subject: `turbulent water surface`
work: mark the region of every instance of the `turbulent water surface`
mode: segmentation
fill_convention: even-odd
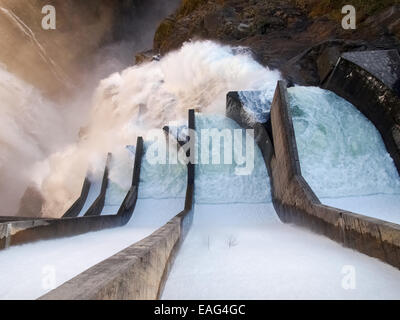
[[[210,156],[208,164],[203,163],[199,156],[199,164],[196,168],[195,193],[196,203],[249,203],[266,202],[271,201],[270,182],[260,150],[256,146],[253,138],[246,142],[244,130],[234,121],[221,115],[206,115],[196,114],[196,126],[199,136],[199,146],[202,146],[202,138],[200,132],[205,129],[216,129],[210,136],[214,139],[209,141],[208,148]],[[235,161],[234,152],[244,156],[248,147],[251,143],[253,150],[253,154],[248,154],[249,170],[242,173],[237,168],[244,168],[245,164],[239,164]],[[218,140],[223,129],[232,139],[232,148],[229,147],[228,140],[221,139],[221,149],[216,149],[213,155],[213,143]],[[232,163],[225,163],[224,152],[224,146],[232,156]],[[221,163],[217,164],[212,164],[212,157],[216,153],[220,154]],[[242,131],[241,138],[239,141],[235,141],[234,130],[238,130]],[[201,147],[198,151],[202,152]]]
[[[49,173],[44,179],[42,189],[45,199],[45,212],[52,217],[62,214],[71,203],[75,200],[83,179],[84,173],[87,167],[93,167],[98,171],[103,169],[98,165],[108,152],[125,157],[126,146],[134,144],[138,135],[146,136],[150,129],[159,129],[171,123],[187,123],[187,114],[189,109],[195,109],[201,113],[225,114],[226,92],[233,90],[245,89],[271,92],[280,76],[279,72],[265,68],[253,60],[250,53],[243,49],[222,46],[210,41],[188,42],[179,50],[170,53],[160,60],[128,68],[120,73],[116,73],[101,82],[96,92],[90,120],[80,141],[48,159]],[[126,182],[113,181],[119,185],[115,188],[126,189]],[[81,172],[75,175],[71,176],[70,172]],[[148,197],[149,193],[144,192],[143,196]],[[112,174],[114,179],[118,174]]]
[[[400,199],[400,178],[393,161],[386,149],[383,141],[378,131],[370,121],[350,103],[331,92],[313,87],[295,87],[288,90],[291,110],[302,172],[303,176],[323,203],[344,209],[393,222],[400,223],[400,210],[398,206]]]

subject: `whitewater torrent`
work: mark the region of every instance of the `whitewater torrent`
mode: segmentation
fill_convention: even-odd
[[[360,112],[353,105],[329,91],[313,87],[295,87],[288,90],[291,110],[296,137],[302,173],[304,177],[321,201],[329,205],[393,222],[400,223],[400,210],[398,205],[400,201],[400,178],[393,161],[386,149],[380,134],[373,124]]]
[[[143,161],[138,203],[131,220],[126,227],[91,233],[71,238],[46,241],[19,246],[0,252],[0,298],[36,298],[104,259],[151,234],[183,209],[187,172],[185,165],[152,165],[146,161],[150,140],[145,137],[150,129],[172,124],[178,132],[187,121],[187,109],[196,108],[196,128],[240,129],[235,122],[224,117],[226,92],[236,90],[255,90],[259,93],[244,93],[240,95],[257,120],[264,121],[279,75],[257,64],[244,49],[225,47],[209,41],[186,43],[180,50],[170,53],[161,60],[129,68],[102,81],[97,90],[89,123],[81,132],[81,140],[35,165],[46,203],[44,209],[45,215],[60,217],[77,197],[87,171],[95,184],[90,197],[93,201],[103,173],[107,152],[113,152],[104,214],[115,214],[131,184],[136,136],[144,135],[146,153]],[[259,149],[254,147],[254,170],[248,175],[236,175],[237,163],[216,165],[200,164],[196,166],[194,223],[179,253],[165,287],[163,298],[234,299],[266,298],[307,299],[400,298],[400,274],[398,270],[377,260],[348,249],[328,239],[280,222],[272,206],[270,184],[266,168]],[[303,174],[319,196],[326,197],[351,196],[356,198],[380,194],[395,197],[399,191],[392,163],[374,127],[357,113],[354,107],[328,92],[313,88],[294,88],[289,90]],[[347,290],[342,286],[347,267],[355,268],[357,277],[355,290]],[[9,96],[10,102],[25,96],[18,91]],[[50,288],[47,280],[49,273],[56,280]],[[23,141],[17,141],[28,150],[33,147]],[[12,76],[5,72],[0,79]],[[4,109],[8,117],[12,110]],[[42,160],[40,155],[31,162]],[[4,119],[18,119],[15,115]],[[57,125],[56,120],[46,125]],[[7,97],[8,91],[0,93]],[[25,85],[18,90],[26,90]]]
[[[167,54],[162,60],[131,67],[120,73],[116,73],[101,82],[95,95],[91,117],[88,125],[82,132],[82,137],[79,143],[70,146],[63,152],[57,153],[47,160],[47,165],[50,169],[42,185],[42,192],[45,198],[44,213],[48,216],[58,217],[63,214],[79,195],[82,182],[88,168],[97,172],[102,172],[101,161],[107,153],[122,154],[128,145],[134,144],[138,135],[146,136],[149,129],[160,128],[172,122],[187,122],[187,110],[193,108],[203,113],[223,113],[227,91],[243,89],[267,91],[272,95],[277,81],[280,77],[279,72],[272,71],[255,62],[245,49],[222,46],[210,41],[185,43],[180,50]],[[119,187],[124,190],[129,182],[126,176],[116,174],[111,176],[115,188]]]
[[[158,128],[171,123],[180,126],[187,121],[187,109],[194,108],[202,112],[224,112],[225,97],[227,91],[243,88],[273,92],[273,88],[279,77],[279,73],[268,70],[252,60],[251,56],[243,49],[224,47],[208,41],[185,44],[182,49],[168,55],[159,62],[154,62],[130,68],[119,74],[115,74],[101,82],[94,99],[91,119],[87,127],[82,129],[79,143],[70,145],[63,151],[57,153],[39,165],[40,169],[36,174],[43,179],[42,191],[46,199],[45,213],[49,216],[60,216],[77,197],[87,171],[94,184],[100,182],[103,173],[107,152],[113,152],[109,177],[110,181],[106,199],[106,206],[102,214],[111,214],[116,212],[131,183],[136,136],[145,134],[151,128]],[[45,285],[47,272],[54,272],[55,280],[54,286],[58,286],[91,266],[150,234],[183,209],[187,175],[186,169],[183,165],[152,166],[144,160],[142,165],[141,182],[139,189],[139,200],[132,219],[126,227],[87,234],[71,238],[46,241],[15,247],[0,253],[1,283],[0,298],[36,298],[52,289]],[[94,187],[92,201],[96,192]],[[47,169],[49,173],[42,174]]]
[[[305,87],[298,86],[288,89],[290,108],[294,126],[302,173],[304,177],[316,194],[324,204],[400,224],[400,178],[393,161],[386,149],[380,134],[373,124],[353,105],[332,92],[315,87]],[[250,114],[250,118],[264,123],[270,110],[271,100],[267,93],[260,91],[240,91],[239,96],[245,110]]]
[[[177,164],[172,164],[168,162],[166,164],[152,165],[146,160],[148,155],[148,147],[152,142],[145,142],[144,147],[145,149],[141,169],[138,199],[184,199],[186,193],[187,177],[187,168],[183,163],[183,159],[179,158],[182,161],[177,161]],[[109,183],[106,194],[105,207],[102,214],[116,214],[118,210],[131,186],[132,177],[135,152],[135,148],[131,146],[120,153],[115,155],[111,163],[109,178]],[[172,138],[169,142],[177,149],[177,142]],[[168,155],[168,148],[164,150]]]
[[[219,184],[214,172],[206,166],[200,165],[196,166],[194,223],[178,254],[165,286],[161,299],[339,299],[398,299],[400,295],[400,273],[397,269],[377,260],[342,246],[326,238],[297,227],[280,223],[270,200],[270,188],[267,171],[260,151],[255,153],[255,174],[240,182],[240,187],[234,172],[235,163],[223,170],[222,177]],[[203,127],[211,123],[217,127],[237,127],[228,118],[196,115],[196,125]],[[356,272],[355,287],[348,289],[345,276],[351,269]],[[214,204],[203,203],[202,191],[210,190]],[[242,198],[259,203],[242,203]],[[251,192],[246,192],[247,187]]]
[[[270,182],[260,150],[256,147],[254,150],[254,159],[251,159],[254,169],[247,175],[236,175],[236,168],[244,166],[236,162],[233,156],[233,164],[225,164],[224,159],[221,155],[221,164],[213,164],[211,161],[211,155],[209,164],[200,163],[196,168],[195,175],[196,173],[195,193],[196,203],[250,203],[267,202],[271,201],[271,194],[269,190],[269,186]],[[200,132],[204,129],[218,129],[218,132],[213,132],[212,136],[214,139],[209,145],[209,152],[212,156],[212,146],[218,133],[223,129],[228,129],[232,136],[234,135],[233,130],[242,129],[235,121],[218,114],[210,115],[196,114],[196,130],[199,132],[198,149],[201,144],[201,137]],[[234,148],[231,152],[239,152],[244,154],[246,152],[245,139],[242,139],[243,147],[238,149]],[[221,142],[220,154],[224,155],[223,148],[228,146]],[[222,190],[224,194],[223,198],[221,195]],[[236,140],[233,144],[238,143]],[[254,146],[254,140],[252,142]]]
[[[368,195],[381,193],[388,194],[400,194],[400,179],[392,159],[386,150],[384,143],[378,131],[370,121],[350,103],[331,92],[314,87],[296,87],[288,89],[292,117],[295,130],[302,172],[307,181],[319,197],[335,197]]]

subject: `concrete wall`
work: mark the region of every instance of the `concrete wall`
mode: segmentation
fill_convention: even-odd
[[[193,219],[194,189],[194,164],[188,164],[188,180],[184,210],[162,227],[146,238],[96,265],[47,294],[39,299],[44,300],[113,300],[118,299],[131,300],[156,299],[160,297],[173,262],[178,251],[191,226]],[[195,129],[195,115],[194,110],[189,110],[189,128]]]
[[[302,176],[293,126],[287,96],[286,86],[285,82],[279,82],[275,94],[271,109],[271,123],[273,139],[273,145],[270,141],[270,137],[263,126],[259,124],[255,125],[256,140],[262,151],[271,178],[273,202],[278,215],[284,223],[292,223],[309,229],[315,232],[326,236],[348,247],[386,262],[400,269],[400,226],[395,224],[346,211],[322,205],[317,197]],[[235,108],[228,108],[226,115],[234,119],[232,112]]]
[[[107,159],[104,171],[100,193],[99,195],[91,206],[88,210],[84,215],[85,216],[100,216],[105,204],[106,193],[109,179],[108,178],[109,172],[109,168],[111,163],[112,155],[110,152],[107,157]]]
[[[334,70],[323,87],[334,92],[338,95],[346,99],[354,105],[374,124],[381,134],[387,149],[393,159],[400,175],[400,99],[399,94],[387,86],[380,80],[372,74],[354,63],[342,58],[340,58]],[[400,65],[394,66],[400,69]]]
[[[91,186],[91,182],[87,176],[86,177],[83,184],[81,193],[79,197],[74,203],[66,212],[62,217],[62,218],[66,218],[77,217],[81,211],[87,199],[88,195]]]
[[[112,157],[111,153],[107,154],[107,159],[103,175],[102,182],[101,190],[99,195],[84,215],[85,216],[96,216],[101,215],[102,209],[103,211],[105,201],[106,193],[108,185],[108,179],[109,169]],[[81,195],[62,217],[62,218],[66,218],[77,217],[80,213],[87,199],[88,194],[90,190],[91,183],[88,177],[86,177],[82,188]]]
[[[117,214],[113,215],[80,217],[57,219],[40,219],[17,221],[0,223],[0,250],[10,246],[23,244],[40,240],[44,240],[72,236],[94,231],[125,225],[130,219],[133,213],[136,203],[138,194],[140,171],[143,152],[143,140],[140,136],[137,141],[135,160],[133,175],[132,185]]]

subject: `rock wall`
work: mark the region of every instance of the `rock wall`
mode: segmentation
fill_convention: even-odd
[[[145,1],[137,0],[122,0],[118,1],[108,0],[32,0],[26,1],[0,0],[0,63],[6,65],[8,70],[22,79],[32,84],[51,97],[57,97],[66,92],[72,92],[79,89],[83,81],[88,81],[88,74],[94,73],[93,69],[99,64],[114,63],[116,68],[134,63],[134,53],[151,47],[153,35],[158,22],[175,9],[179,0],[168,0],[164,1],[152,0]],[[42,9],[46,5],[53,5],[56,10],[56,30],[44,30],[41,25],[43,16]],[[107,76],[107,72],[116,72],[110,67],[104,67],[104,74],[96,75],[101,78]]]
[[[0,59],[1,63],[5,64],[9,71],[52,96],[60,90],[72,89],[78,78],[80,63],[84,57],[90,56],[100,45],[104,41],[112,36],[112,31],[116,10],[111,1],[106,0],[70,1],[55,0],[45,1],[41,0],[25,1],[0,0]],[[49,4],[56,7],[56,30],[44,30],[41,25],[43,16],[42,11],[43,6]]]
[[[318,86],[321,80],[317,61],[327,48],[333,48],[340,53],[346,51],[400,48],[400,7],[397,0],[390,0],[381,5],[374,6],[369,2],[368,14],[365,13],[364,1],[357,1],[356,6],[359,19],[356,30],[344,30],[341,25],[341,6],[338,2],[325,0],[335,5],[319,6],[320,0],[264,0],[258,1],[236,0],[191,0],[183,1],[181,7],[172,15],[163,21],[156,32],[154,40],[154,50],[163,54],[180,47],[182,43],[191,39],[210,39],[234,46],[243,46],[250,49],[257,61],[263,65],[281,70],[288,81],[303,85],[313,85]],[[314,10],[319,7],[323,10]]]

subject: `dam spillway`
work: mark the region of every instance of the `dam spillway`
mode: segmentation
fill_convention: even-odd
[[[392,299],[399,295],[400,275],[396,269],[385,265],[375,259],[367,257],[307,231],[293,226],[283,224],[279,219],[272,204],[270,183],[267,171],[260,150],[255,150],[255,169],[250,176],[242,177],[234,175],[235,163],[217,171],[222,173],[224,179],[213,179],[214,171],[208,170],[209,165],[198,164],[195,183],[196,200],[193,225],[176,259],[174,266],[166,283],[162,298],[167,300],[186,299],[351,299]],[[197,115],[196,120],[197,128],[211,127],[221,129],[233,129],[239,127],[234,121],[220,116],[207,116]],[[359,284],[356,290],[345,290],[341,285],[342,272],[345,266],[353,266],[357,271]],[[373,275],[382,271],[389,277],[376,279]],[[213,190],[207,198],[203,196],[203,190]],[[380,296],[371,288],[379,288]],[[307,139],[306,135],[299,135],[299,139]],[[318,160],[313,165],[320,165]]]
[[[400,224],[400,210],[398,206],[400,199],[400,179],[393,160],[387,151],[379,132],[369,120],[350,103],[331,92],[319,88],[296,87],[288,89],[289,98],[303,176],[323,203],[339,208]]]
[[[138,199],[133,215],[125,226],[118,228],[88,233],[69,238],[42,241],[16,246],[0,252],[0,268],[2,272],[0,278],[1,287],[0,294],[0,299],[36,299],[66,282],[89,268],[110,257],[116,253],[145,238],[164,225],[184,208],[184,191],[186,187],[186,167],[182,165],[170,166],[168,170],[163,166],[158,167],[143,163]],[[102,215],[115,214],[129,189],[120,189],[111,180],[108,187],[106,200]],[[132,165],[135,157],[127,150],[110,164],[110,175],[111,179],[121,171],[125,173],[124,179],[129,183],[132,178],[132,174],[125,174],[132,171]],[[54,272],[54,285],[43,285],[43,277],[46,272]],[[96,197],[90,197],[90,190],[89,195],[83,208],[90,206]],[[101,183],[94,181],[91,188],[99,191]],[[174,183],[176,188],[167,188],[169,183]],[[152,194],[159,197],[148,198]]]
[[[377,260],[341,246],[337,243],[298,227],[281,223],[272,202],[271,183],[264,156],[257,146],[254,151],[254,167],[250,175],[235,175],[238,164],[225,165],[201,164],[196,165],[195,186],[194,222],[177,256],[160,297],[166,299],[194,298],[269,299],[313,299],[317,297],[325,299],[342,299],[395,298],[399,296],[398,287],[400,276],[398,270]],[[40,281],[43,268],[56,265],[58,286],[96,264],[142,239],[146,238],[173,218],[184,206],[184,193],[187,171],[183,164],[171,165],[166,171],[164,165],[156,166],[143,163],[141,178],[142,182],[134,215],[125,227],[81,235],[73,238],[44,241],[25,245],[0,252],[3,270],[14,270],[5,272],[3,298],[37,298],[52,289],[44,290]],[[122,189],[111,181],[133,167],[130,147],[123,156],[117,157],[110,164],[110,177],[104,210],[117,206],[123,199],[127,189]],[[195,121],[197,130],[208,128],[236,130],[242,128],[235,121],[220,115],[208,115],[196,114]],[[389,175],[393,172],[384,149],[377,148],[381,142],[377,138],[376,145],[366,151],[368,155],[386,163],[386,169],[391,180],[385,181],[381,187],[396,191],[396,176]],[[356,268],[360,283],[356,291],[344,290],[340,283],[344,266],[351,266]],[[296,107],[310,106],[310,101],[305,103],[301,101],[291,105],[298,146],[302,147],[309,137],[299,131],[296,116],[303,115]],[[31,272],[21,277],[23,266],[21,260],[32,265]],[[370,275],[385,272],[385,278],[375,278]],[[317,100],[321,103],[321,96],[329,93],[317,91]],[[314,147],[313,157],[318,156],[319,147]],[[320,167],[327,175],[331,167]],[[305,96],[310,94],[314,89],[306,89]],[[193,286],[185,286],[189,278]],[[244,138],[241,150],[246,150]],[[123,179],[130,180],[132,176],[128,175]],[[381,296],[375,295],[378,287]],[[341,198],[330,198],[341,202]],[[303,173],[307,178],[307,168]],[[108,250],[103,250],[106,242]],[[397,197],[393,191],[390,196]],[[355,191],[351,186],[347,190]],[[314,164],[321,164],[317,159]],[[150,196],[159,195],[158,199]],[[300,162],[304,162],[300,155]],[[368,179],[369,175],[362,177]]]
[[[376,129],[353,106],[329,92],[316,88],[295,87],[288,89],[280,80],[273,96],[277,75],[257,65],[247,55],[239,59],[240,55],[207,42],[184,45],[184,51],[191,59],[178,59],[172,54],[165,60],[129,69],[121,74],[115,74],[100,84],[94,134],[73,148],[77,155],[87,147],[86,141],[106,140],[105,147],[118,145],[104,166],[106,151],[100,148],[102,160],[94,159],[98,170],[82,178],[83,187],[72,217],[15,220],[9,217],[0,226],[1,244],[8,249],[0,252],[2,270],[3,298],[117,299],[196,298],[321,298],[398,298],[400,230],[398,223],[399,177]],[[163,126],[182,148],[192,137],[184,131],[207,129],[243,131],[231,141],[241,151],[233,154],[240,159],[250,145],[254,145],[254,161],[249,174],[243,171],[250,162],[227,165],[219,163],[173,164],[154,165],[147,161],[149,143],[145,140],[143,160],[137,146],[126,145],[126,141],[147,130],[140,127],[141,121],[148,121],[153,126]],[[179,85],[188,81],[187,75],[178,81],[168,67],[183,62],[194,68],[204,58],[211,72],[196,73],[192,95],[184,95]],[[233,110],[227,101],[227,118],[220,112],[225,109],[220,93],[251,82],[249,91],[228,95],[228,100],[238,96],[240,101]],[[348,267],[356,269],[359,281],[357,291],[347,291],[340,282]],[[175,127],[167,121],[176,116],[181,116],[191,104],[200,106],[204,99],[207,107],[189,111],[189,126],[179,120]],[[50,269],[55,271],[55,286],[43,286],[43,277]],[[254,129],[254,138],[250,143],[242,128]],[[210,149],[208,154],[225,154],[222,143],[219,150]],[[211,102],[209,89],[218,97]],[[218,81],[221,72],[229,81]],[[31,272],[25,272],[26,264],[32,265]],[[189,280],[194,284],[190,287],[185,285]],[[180,110],[170,116],[169,111]]]
[[[183,208],[183,199],[163,199],[157,200],[143,199],[138,201],[135,211],[135,216],[125,227],[88,233],[70,238],[42,241],[11,248],[5,251],[0,252],[0,269],[2,273],[0,277],[1,286],[0,293],[0,299],[36,299],[59,286],[93,266],[120,251],[152,234],[156,230],[166,223]],[[54,284],[49,285],[43,284],[43,278],[54,273]]]

